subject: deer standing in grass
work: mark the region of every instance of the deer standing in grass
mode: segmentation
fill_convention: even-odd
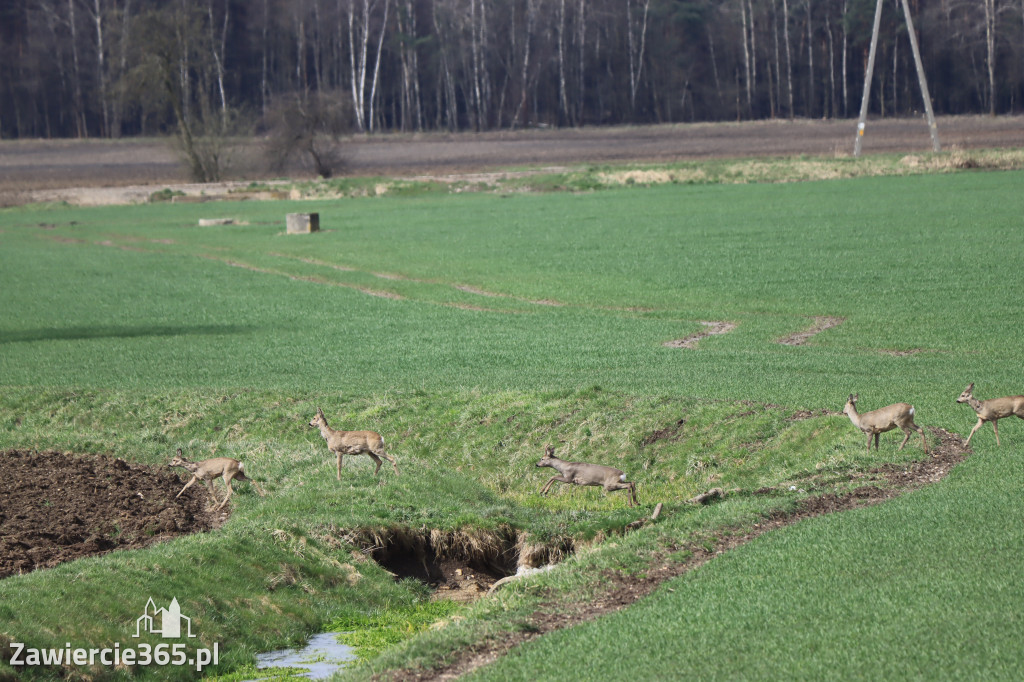
[[[905,437],[898,449],[902,450],[910,438],[911,432],[916,431],[921,435],[924,452],[928,454],[928,447],[923,428],[914,423],[915,408],[907,403],[897,403],[862,414],[858,413],[856,405],[859,395],[850,394],[843,411],[850,419],[854,425],[867,435],[867,450],[870,451],[873,436],[876,450],[879,446],[879,434],[899,427],[905,433]]]
[[[343,463],[343,455],[366,454],[376,462],[376,468],[373,475],[378,475],[382,462],[381,457],[387,459],[392,465],[397,476],[399,472],[395,458],[386,452],[383,439],[380,434],[373,431],[344,431],[332,429],[328,424],[322,409],[318,407],[316,416],[309,422],[309,426],[319,428],[321,436],[326,440],[329,451],[335,453],[337,457],[336,461],[337,479],[340,480],[340,474]]]
[[[997,446],[1000,445],[997,425],[997,421],[1002,418],[1015,415],[1024,420],[1024,395],[1009,396],[981,401],[975,398],[972,393],[974,386],[973,381],[956,400],[956,403],[968,403],[976,413],[978,417],[978,421],[971,431],[965,445],[969,446],[971,438],[984,422],[991,421],[995,434]]]
[[[603,486],[606,492],[623,489],[629,491],[628,501],[630,507],[640,504],[637,499],[635,483],[626,481],[624,471],[608,466],[586,463],[565,461],[555,456],[553,446],[546,446],[544,457],[536,463],[536,467],[550,467],[557,470],[562,476],[552,476],[542,488],[540,494],[544,495],[555,481],[582,486]]]
[[[170,462],[169,467],[183,467],[194,475],[176,496],[176,500],[187,489],[199,480],[204,482],[215,505],[215,510],[219,510],[225,506],[233,494],[233,489],[231,483],[233,479],[249,481],[256,489],[261,496],[266,495],[257,482],[247,477],[244,472],[244,464],[238,460],[227,457],[218,457],[196,462],[191,461],[182,456],[182,449],[178,448],[176,456]],[[227,489],[227,494],[222,502],[217,499],[214,490],[214,480],[218,477],[222,477]]]

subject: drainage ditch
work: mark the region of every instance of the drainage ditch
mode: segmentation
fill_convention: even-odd
[[[484,595],[495,583],[503,578],[560,562],[576,550],[574,541],[566,536],[543,544],[531,539],[523,532],[507,525],[493,530],[471,529],[453,531],[401,528],[356,529],[342,533],[345,539],[358,547],[398,580],[414,578],[435,591],[435,598],[470,601]]]

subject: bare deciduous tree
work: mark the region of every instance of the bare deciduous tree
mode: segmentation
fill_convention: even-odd
[[[267,122],[269,132],[266,153],[270,167],[276,171],[283,171],[294,158],[299,157],[300,163],[307,164],[321,177],[330,178],[344,167],[343,136],[351,131],[354,113],[350,99],[342,91],[312,92],[299,92],[279,96],[270,107]]]

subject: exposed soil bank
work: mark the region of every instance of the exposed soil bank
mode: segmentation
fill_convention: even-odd
[[[522,571],[558,562],[576,549],[570,538],[547,545],[530,541],[527,535],[510,527],[503,527],[495,530],[467,529],[455,531],[402,528],[361,529],[335,532],[337,536],[355,545],[398,579],[411,578],[421,581],[435,590],[435,597],[463,601],[470,601],[484,595],[499,580]]]

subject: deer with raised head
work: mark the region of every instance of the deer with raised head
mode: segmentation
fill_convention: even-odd
[[[629,491],[628,502],[630,507],[640,504],[637,499],[635,483],[626,481],[626,475],[620,470],[609,466],[578,462],[569,462],[556,457],[552,446],[547,446],[543,457],[536,463],[536,467],[550,467],[555,469],[562,475],[551,477],[540,491],[541,496],[546,494],[553,483],[557,481],[580,486],[602,486],[606,492],[623,489]]]
[[[309,426],[318,428],[322,437],[326,440],[329,451],[336,454],[336,463],[337,479],[340,480],[340,474],[343,463],[343,455],[366,454],[376,462],[374,475],[378,475],[382,464],[382,457],[388,460],[392,465],[396,474],[399,474],[396,459],[386,452],[383,439],[380,434],[373,431],[346,431],[331,429],[322,410],[318,406],[316,416],[309,422]]]
[[[257,482],[247,477],[244,472],[244,464],[238,460],[227,457],[218,457],[196,462],[186,459],[179,448],[176,455],[169,464],[170,467],[183,467],[194,475],[175,497],[179,497],[187,489],[198,481],[202,481],[206,484],[209,494],[215,505],[215,510],[219,510],[225,506],[233,494],[233,490],[231,482],[233,479],[249,481],[261,496],[266,495]],[[222,477],[227,489],[226,495],[223,501],[218,500],[214,491],[214,479]]]
[[[991,421],[995,434],[997,446],[1000,445],[997,425],[997,421],[1002,418],[1015,415],[1024,420],[1024,395],[1009,396],[981,401],[975,398],[972,393],[974,386],[973,381],[956,400],[956,403],[968,403],[978,416],[978,421],[971,431],[965,445],[969,446],[971,438],[984,422]]]
[[[843,413],[847,415],[855,426],[867,435],[867,450],[870,451],[873,436],[876,450],[879,446],[879,434],[892,430],[898,427],[905,433],[905,437],[898,449],[902,450],[910,438],[911,433],[915,431],[921,435],[924,452],[928,454],[928,447],[923,428],[914,423],[915,408],[907,403],[897,403],[862,414],[858,413],[856,405],[859,395],[850,394],[848,400],[843,409]]]

